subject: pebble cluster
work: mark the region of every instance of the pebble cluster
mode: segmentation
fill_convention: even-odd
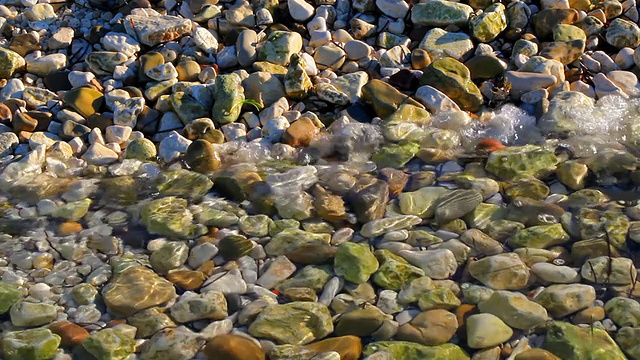
[[[640,288],[637,277],[640,264],[640,101],[640,29],[636,0],[527,0],[523,1],[371,0],[159,0],[0,0],[0,352],[4,360],[357,360],[587,360],[640,360]]]

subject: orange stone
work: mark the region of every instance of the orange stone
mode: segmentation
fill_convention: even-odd
[[[313,122],[310,118],[306,117],[302,117],[291,124],[291,125],[284,133],[282,138],[283,142],[291,146],[298,147],[304,146],[308,146],[311,140],[319,133],[319,129]]]
[[[76,234],[83,230],[83,228],[81,224],[77,222],[71,221],[70,221],[62,223],[59,227],[58,230],[60,236],[67,236],[71,235]]]
[[[53,323],[49,326],[50,330],[61,337],[61,345],[71,347],[81,344],[89,335],[88,331],[82,327],[74,323],[67,321],[61,321]]]
[[[126,324],[126,319],[116,319],[109,321],[107,325],[109,326],[108,327],[112,328],[119,325],[124,324]]]
[[[204,354],[211,360],[265,360],[266,356],[264,350],[258,346],[252,341],[244,337],[235,335],[218,335],[208,342],[204,349]]]
[[[455,314],[456,315],[459,326],[459,328],[462,328],[465,323],[465,319],[474,314],[477,313],[476,307],[475,305],[467,304],[462,304],[456,309]]]
[[[196,270],[202,273],[207,277],[212,275],[215,268],[215,264],[213,260],[208,260],[198,267]]]
[[[494,139],[486,138],[480,141],[476,146],[476,150],[478,151],[482,151],[488,153],[501,149],[505,147],[500,141]]]
[[[355,360],[359,359],[362,351],[362,343],[360,338],[356,336],[348,335],[334,338],[330,338],[314,343],[307,345],[306,348],[320,353],[333,351],[339,353],[341,360]]]
[[[207,277],[205,274],[199,271],[189,270],[177,270],[171,272],[167,275],[167,279],[176,285],[186,290],[195,290],[200,288]]]

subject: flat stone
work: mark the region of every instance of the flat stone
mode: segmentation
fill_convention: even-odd
[[[479,303],[477,308],[483,313],[490,313],[497,316],[508,325],[513,328],[525,330],[531,329],[543,324],[549,319],[546,309],[539,304],[528,299],[523,294],[504,291],[495,291],[488,299]]]
[[[6,360],[21,360],[34,359],[39,360],[50,359],[56,356],[61,340],[60,336],[52,333],[49,329],[40,328],[18,331],[7,332],[3,337],[2,342],[2,349],[3,355]]]
[[[316,339],[320,339],[331,333],[334,329],[329,310],[326,306],[318,303],[300,302],[294,302],[292,303],[277,305],[270,305],[263,310],[249,328],[249,333],[253,336],[266,338],[274,340],[281,344],[290,344],[297,345],[309,343]]]
[[[525,287],[529,279],[529,269],[516,254],[511,253],[490,256],[479,260],[469,265],[469,271],[472,276],[487,286],[499,290],[517,290]]]
[[[465,322],[467,329],[467,343],[471,348],[478,349],[483,349],[499,345],[512,337],[514,331],[496,316],[488,313],[483,314],[475,314],[468,317]]]
[[[122,20],[127,34],[138,39],[143,44],[152,47],[161,43],[174,40],[186,34],[190,33],[192,26],[190,20],[178,17],[166,15],[150,17],[138,15],[128,15]]]
[[[175,298],[176,294],[173,284],[154,273],[153,271],[143,266],[133,266],[120,273],[115,274],[108,284],[103,288],[102,293],[105,303],[110,311],[126,316],[130,316],[139,311],[165,303]]]

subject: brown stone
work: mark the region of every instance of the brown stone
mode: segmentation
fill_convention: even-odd
[[[419,314],[408,323],[402,325],[398,330],[396,337],[399,340],[410,341],[431,346],[437,346],[448,342],[455,334],[458,328],[458,322],[455,315],[448,311],[441,309],[435,309],[423,312]]]
[[[191,60],[187,60],[189,61],[184,61],[179,63],[176,67],[177,72],[179,81],[190,81],[188,82],[198,81],[198,76],[201,71],[200,65],[196,62]],[[189,4],[193,5],[193,1]]]
[[[411,53],[411,63],[412,69],[419,70],[424,68],[428,66],[431,62],[431,58],[426,50],[419,48],[415,48]]]
[[[314,197],[313,206],[320,217],[329,221],[337,221],[343,219],[346,213],[344,202],[342,197],[330,193],[320,186],[319,185],[315,185],[312,191]]]
[[[58,230],[59,235],[62,236],[67,236],[71,235],[76,234],[83,230],[83,228],[81,224],[77,222],[73,221],[68,221],[59,225]]]
[[[568,65],[581,57],[585,49],[585,42],[582,40],[574,40],[570,41],[557,41],[546,44],[540,53],[540,56],[559,61],[564,65]]]
[[[596,321],[602,321],[605,317],[605,308],[598,306],[593,306],[582,310],[573,315],[572,320],[573,324],[591,324]]]
[[[67,91],[73,88],[68,78],[69,71],[59,71],[46,75],[43,79],[46,88],[53,92],[63,91]]]
[[[188,148],[185,157],[185,161],[193,171],[204,173],[215,171],[220,167],[221,163],[220,155],[210,142],[202,139],[199,139],[192,142]]]
[[[285,254],[290,260],[296,263],[308,265],[311,264],[320,264],[328,262],[334,258],[337,248],[326,244],[311,243],[311,244],[302,245]]]
[[[358,360],[362,351],[362,342],[360,337],[348,335],[339,337],[325,339],[305,346],[306,348],[317,352],[318,353],[334,351],[340,354],[340,360]]]
[[[186,290],[195,290],[200,288],[206,278],[205,274],[199,271],[189,270],[178,270],[168,273],[167,279],[174,284]]]
[[[543,41],[552,37],[554,26],[560,24],[572,24],[579,18],[579,14],[577,10],[573,9],[568,9],[555,8],[551,9],[544,9],[534,16],[533,23],[537,37]]]
[[[48,128],[51,122],[53,117],[52,113],[39,111],[27,111],[29,112],[24,113],[37,121],[37,125],[34,131],[46,131]]]
[[[16,112],[26,107],[26,101],[25,101],[21,99],[16,99],[12,98],[5,101],[4,103],[11,111],[11,113],[15,115]]]
[[[515,356],[515,360],[559,360],[561,359],[550,352],[540,348],[532,348],[522,352]]]
[[[475,305],[469,304],[462,304],[457,308],[455,312],[460,329],[464,326],[466,318],[467,318],[472,315],[478,313],[477,307]]]
[[[252,341],[244,337],[235,335],[218,335],[208,342],[204,349],[204,354],[211,360],[265,360],[266,356],[264,351]]]
[[[380,178],[388,183],[390,195],[394,197],[398,195],[402,192],[409,180],[409,175],[402,171],[397,169],[389,168],[384,168],[379,171]]]
[[[72,347],[81,344],[89,335],[88,331],[82,327],[74,323],[67,321],[59,321],[49,325],[49,329],[54,333],[61,337],[61,343],[63,346]]]
[[[101,114],[93,114],[88,117],[87,122],[87,126],[92,129],[95,128],[99,128],[103,134],[106,132],[106,128],[113,125],[113,120],[106,116]]]
[[[356,183],[351,189],[348,196],[352,209],[356,214],[359,221],[364,223],[375,219],[379,219],[383,217],[389,197],[389,187],[386,182],[375,178],[371,176],[361,176]]]
[[[42,49],[37,38],[31,33],[26,33],[13,36],[9,45],[9,49],[14,51],[24,57],[25,56],[34,51]]]
[[[12,113],[10,108],[4,104],[0,102],[0,123],[9,124],[12,118]]]
[[[283,296],[292,301],[304,301],[317,302],[317,295],[314,289],[304,287],[291,287],[284,290],[282,294]]]
[[[199,272],[203,273],[207,277],[212,275],[215,268],[215,264],[213,260],[210,260],[206,261],[196,269]]]
[[[285,132],[282,138],[282,141],[287,144],[295,147],[308,146],[310,142],[319,132],[318,128],[309,117],[302,117],[291,124],[291,125]]]
[[[31,132],[35,131],[35,130],[38,125],[38,121],[34,118],[26,113],[22,112],[19,112],[14,115],[12,122],[12,126],[15,133],[23,131]]]

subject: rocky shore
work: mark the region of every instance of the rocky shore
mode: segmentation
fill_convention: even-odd
[[[0,350],[4,360],[357,360],[552,360],[640,360],[640,290],[637,277],[640,255],[640,47],[639,13],[635,0],[450,1],[442,0],[235,0],[89,0],[66,1],[0,0]]]

